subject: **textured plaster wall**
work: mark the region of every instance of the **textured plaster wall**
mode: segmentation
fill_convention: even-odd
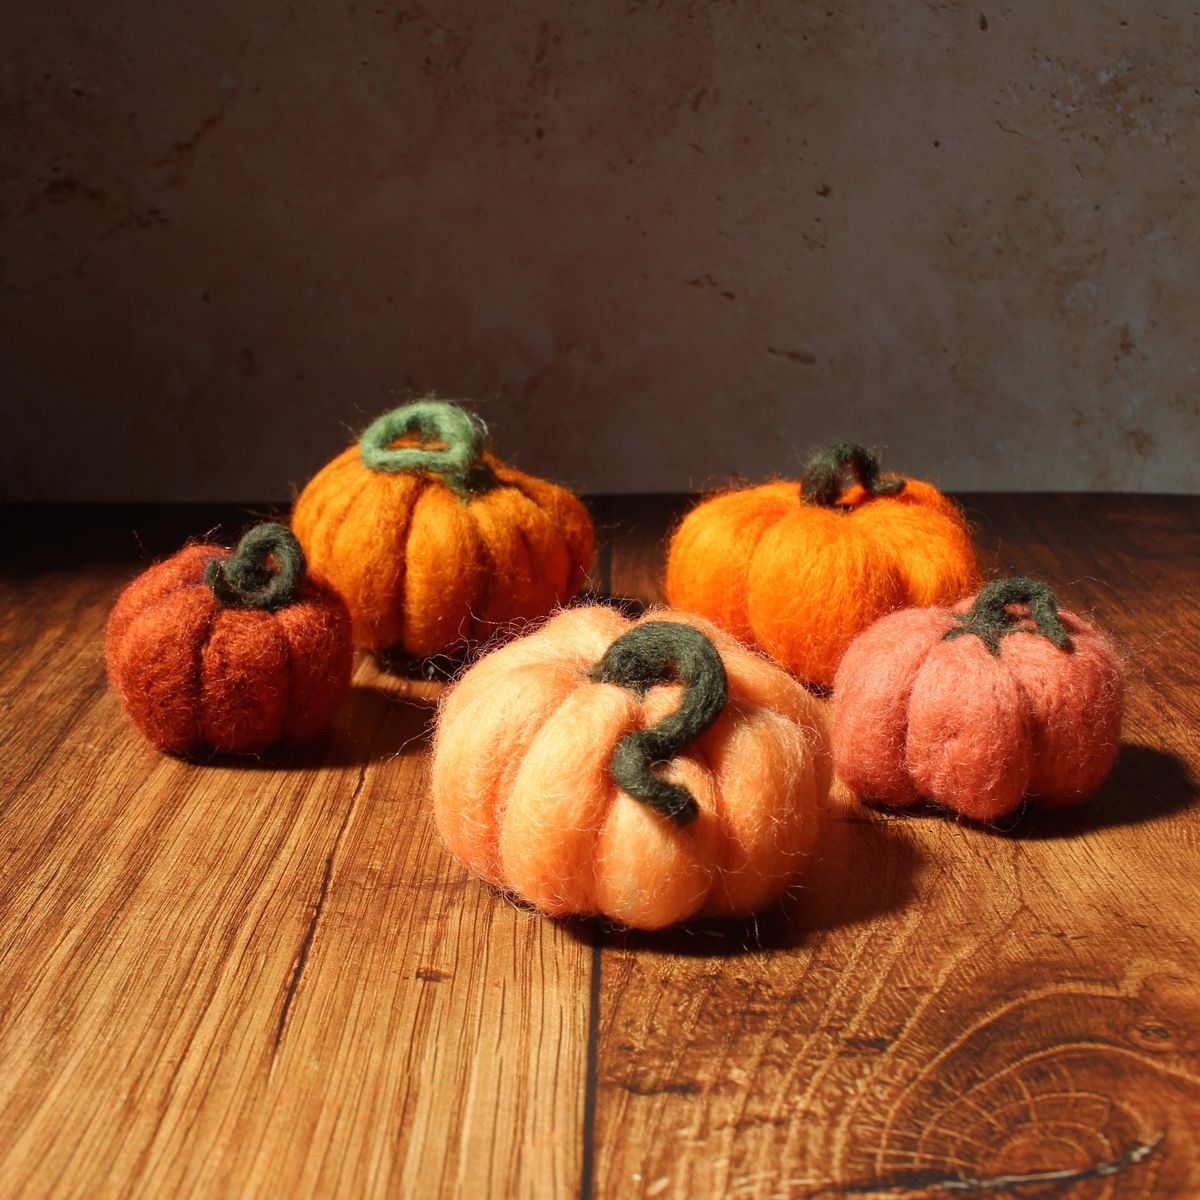
[[[501,448],[524,466],[592,490],[670,490],[794,470],[796,453],[824,439],[850,437],[887,447],[889,462],[956,488],[1195,490],[1200,482],[1200,5],[1194,0],[1034,0],[1002,5],[883,0],[745,3],[208,0],[204,3],[9,4],[5,16],[0,307],[0,493],[15,498],[280,498],[396,396],[427,391],[479,398]]]

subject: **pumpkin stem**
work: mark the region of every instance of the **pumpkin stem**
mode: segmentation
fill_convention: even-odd
[[[621,686],[641,697],[654,685],[683,681],[684,691],[679,709],[651,728],[628,733],[616,744],[609,764],[613,779],[625,792],[686,827],[700,815],[697,801],[685,787],[666,781],[650,770],[653,765],[665,763],[712,725],[726,704],[729,689],[724,665],[713,643],[695,628],[681,623],[663,621],[638,624],[616,640],[590,672],[591,681]]]
[[[1015,631],[1035,632],[1045,637],[1061,650],[1069,649],[1069,635],[1059,618],[1057,599],[1052,589],[1045,583],[1025,577],[1011,577],[991,582],[981,590],[967,613],[954,615],[958,625],[945,634],[943,640],[949,640],[969,634],[978,636],[993,655],[1000,655],[1000,638]],[[1023,604],[1028,606],[1028,618],[1036,628],[1031,631],[1025,623],[1025,618],[1009,611],[1007,605]]]
[[[826,507],[837,507],[838,500],[852,482],[858,482],[870,497],[892,495],[904,490],[905,478],[897,476],[881,481],[879,457],[858,443],[844,442],[819,449],[812,456],[805,470],[801,484],[801,495],[806,502]]]
[[[219,601],[228,607],[274,610],[289,604],[294,600],[306,570],[304,554],[294,534],[280,523],[267,522],[250,529],[242,538],[233,554],[226,558],[209,560],[205,572],[205,581]]]
[[[361,460],[371,470],[390,473],[423,471],[440,475],[448,487],[466,503],[474,495],[487,490],[495,484],[493,472],[483,459],[487,431],[479,420],[457,405],[430,397],[397,408],[377,418],[360,437],[359,445]],[[412,434],[419,436],[422,444],[398,447],[391,446],[398,438]]]

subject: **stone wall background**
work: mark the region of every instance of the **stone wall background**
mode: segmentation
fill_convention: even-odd
[[[209,0],[205,3],[10,4],[5,15],[0,246],[0,493],[12,499],[281,499],[380,410],[410,393],[477,397],[502,452],[524,467],[592,491],[678,490],[792,471],[808,446],[844,436],[885,447],[888,463],[959,489],[1197,490],[1200,441],[1200,5],[1175,1],[1031,0],[1003,5],[898,0],[659,3]]]

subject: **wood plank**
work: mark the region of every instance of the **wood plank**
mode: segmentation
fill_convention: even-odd
[[[11,556],[3,580],[0,685],[7,736],[0,780],[5,855],[0,897],[0,1174],[8,1196],[573,1195],[580,1178],[592,950],[570,930],[520,911],[475,884],[440,848],[425,805],[428,729],[440,685],[399,679],[361,660],[352,696],[328,739],[315,747],[248,763],[188,764],[156,754],[128,726],[104,683],[99,639],[115,590],[143,563],[208,527],[195,511],[146,515],[146,551],[118,527],[130,514],[62,512],[27,517],[23,553]]]
[[[1051,578],[1070,606],[1093,612],[1124,644],[1131,669],[1124,748],[1112,777],[1088,809],[1052,816],[1031,813],[1007,833],[928,816],[899,817],[863,808],[843,791],[834,799],[811,870],[785,908],[742,927],[696,927],[654,937],[607,931],[602,942],[594,1156],[597,1195],[773,1197],[1068,1194],[1074,1197],[1193,1197],[1200,1194],[1200,983],[1200,891],[1196,883],[1200,630],[1200,500],[1144,497],[969,497],[966,501],[990,566]],[[663,534],[681,507],[676,500],[638,498],[614,502],[612,577],[617,592],[659,601]]]

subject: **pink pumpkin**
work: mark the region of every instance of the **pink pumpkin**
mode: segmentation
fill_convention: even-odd
[[[863,800],[904,807],[926,799],[974,819],[991,820],[1016,810],[1026,795],[1052,808],[1078,804],[1096,789],[1109,772],[1119,745],[1123,686],[1121,665],[1109,641],[1079,616],[1059,608],[1049,586],[1027,578],[997,580],[955,607],[909,608],[878,620],[851,643],[834,681],[833,750],[838,775]]]

